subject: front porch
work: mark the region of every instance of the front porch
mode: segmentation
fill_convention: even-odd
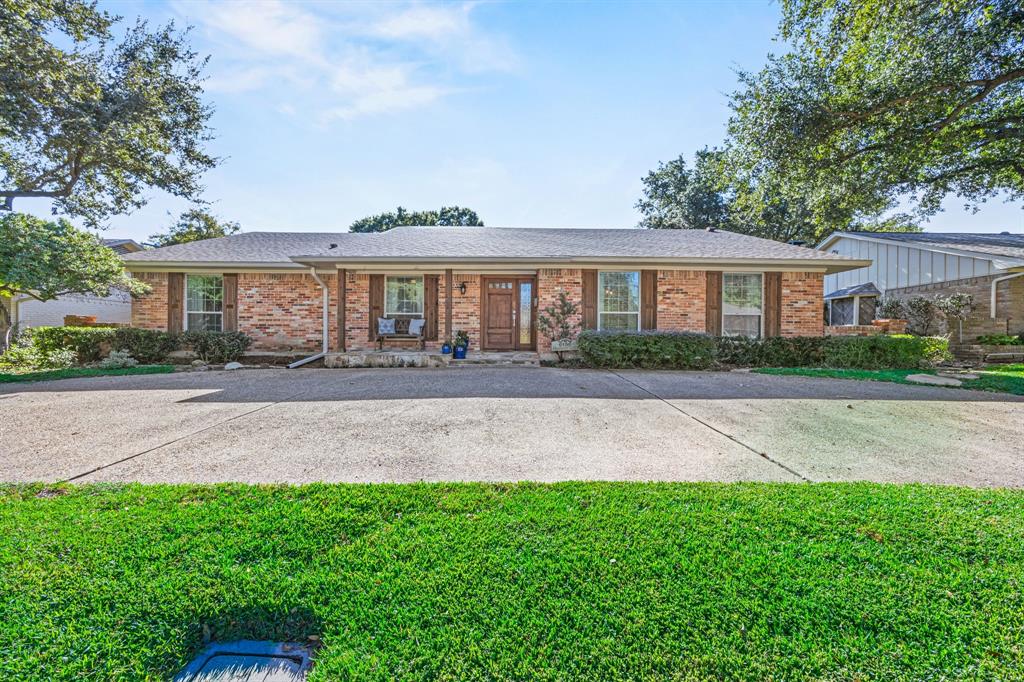
[[[540,367],[540,361],[538,353],[531,351],[495,352],[469,350],[465,359],[457,360],[450,354],[443,354],[438,351],[409,349],[381,350],[365,350],[329,353],[324,357],[324,366],[330,368],[410,367],[429,367],[492,366]]]

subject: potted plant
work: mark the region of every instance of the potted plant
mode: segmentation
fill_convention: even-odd
[[[452,346],[451,337],[447,337],[444,341],[441,347],[442,354],[451,354],[453,349]]]
[[[454,359],[465,359],[469,343],[469,334],[463,330],[458,330],[455,335],[453,355]]]

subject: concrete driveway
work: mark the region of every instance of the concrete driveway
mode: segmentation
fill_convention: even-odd
[[[1024,399],[1007,395],[892,384],[735,373],[699,373],[482,367],[454,369],[263,370],[81,379],[0,387],[0,481],[254,482],[475,480],[490,481],[593,479],[606,480],[911,481],[987,486],[1024,486]]]

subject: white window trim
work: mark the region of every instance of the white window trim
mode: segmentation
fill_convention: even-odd
[[[183,318],[182,323],[182,330],[187,331],[189,327],[188,322],[189,312],[200,314],[211,314],[220,315],[221,322],[219,331],[224,332],[224,322],[223,279],[223,275],[219,273],[186,273],[184,276],[182,311]],[[190,311],[188,308],[188,293],[189,279],[191,276],[204,277],[218,277],[221,279],[222,293],[222,309],[219,311]]]
[[[721,319],[720,323],[722,335],[725,336],[725,320],[724,299],[725,277],[727,274],[732,275],[759,275],[761,279],[761,305],[759,319],[759,333],[757,338],[765,338],[765,273],[760,271],[737,271],[735,272],[723,272],[722,288]]]
[[[410,313],[389,312],[388,307],[388,298],[387,294],[388,286],[388,280],[392,278],[415,279],[419,279],[421,283],[420,292],[421,295],[419,300],[421,311],[417,317],[412,319],[425,319],[425,299],[426,295],[425,286],[425,279],[423,275],[415,274],[391,274],[385,275],[383,315],[385,319],[389,319],[393,315],[398,315],[403,316],[410,315]]]
[[[635,331],[640,331],[642,324],[641,316],[642,302],[642,289],[643,285],[641,272],[636,270],[599,270],[597,277],[597,328],[600,332],[602,328],[601,320],[603,315],[636,315],[637,323]],[[603,300],[601,282],[601,274],[608,272],[621,272],[634,273],[637,275],[638,287],[638,308],[636,312],[610,311],[603,311],[601,308]]]

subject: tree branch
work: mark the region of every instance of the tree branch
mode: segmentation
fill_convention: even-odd
[[[999,86],[1012,81],[1024,78],[1024,68],[1014,69],[989,79],[978,79],[967,81],[937,84],[908,95],[890,100],[865,111],[829,111],[832,116],[847,119],[841,127],[847,124],[863,120],[885,112],[893,108],[912,103],[924,97],[946,91],[960,88],[979,87],[983,89],[983,99]]]
[[[13,191],[0,190],[0,197],[4,197],[4,201],[0,210],[13,211],[13,202],[15,198],[62,198],[70,195],[70,188],[57,191],[29,191],[11,190]]]

